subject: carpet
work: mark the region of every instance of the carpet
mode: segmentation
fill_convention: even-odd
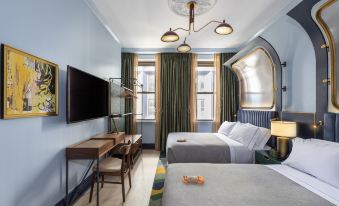
[[[149,206],[161,206],[162,204],[162,200],[163,190],[166,172],[167,164],[166,158],[159,158],[158,166],[157,167],[153,185],[150,199]]]

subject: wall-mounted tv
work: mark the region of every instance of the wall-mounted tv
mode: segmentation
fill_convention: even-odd
[[[109,105],[108,101],[109,95],[109,82],[75,68],[68,65],[67,70],[67,110],[66,114],[67,118],[67,123],[72,123],[108,116],[109,112]]]

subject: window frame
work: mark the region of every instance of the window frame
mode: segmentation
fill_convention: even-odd
[[[213,83],[213,91],[211,92],[198,92],[198,90],[196,86],[195,90],[195,94],[196,112],[196,121],[201,122],[210,122],[214,121],[215,109],[215,88],[216,74],[215,69],[214,60],[206,60],[204,61],[198,60],[197,64],[196,77],[196,84],[197,86],[198,77],[198,68],[201,67],[212,67],[214,68]],[[199,119],[198,116],[198,94],[208,94],[212,95],[213,102],[212,103],[212,112],[211,119]],[[206,111],[206,106],[204,106],[204,107]]]
[[[142,90],[143,91],[136,91],[137,96],[140,95],[141,95],[141,99],[142,105],[143,106],[148,104],[148,101],[143,102],[143,95],[154,94],[154,109],[156,113],[156,83],[155,66],[156,65],[155,61],[151,61],[147,60],[148,61],[139,60],[138,62],[137,71],[136,71],[138,74],[139,66],[147,66],[154,67],[154,92],[146,91],[145,92],[142,87]],[[146,118],[148,119],[143,118],[144,116],[144,112],[145,112],[142,107],[141,110],[142,108],[141,114],[138,113],[137,116],[136,121],[149,121],[151,122],[155,121],[156,117],[156,115],[155,113],[154,118]],[[145,86],[144,83],[143,86]]]

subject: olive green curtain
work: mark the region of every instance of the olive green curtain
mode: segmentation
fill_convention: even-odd
[[[134,85],[134,80],[136,77],[136,69],[138,62],[137,54],[131,53],[122,53],[121,56],[121,81],[124,86],[128,88],[133,90],[133,92],[136,92],[135,83]],[[132,114],[131,116],[126,116],[125,119],[125,133],[128,134],[134,134],[136,131],[136,126],[135,117],[134,119]],[[135,98],[125,98],[124,112],[127,113],[135,113],[135,109],[137,109],[133,106],[136,105]]]
[[[228,61],[235,53],[221,53],[220,56],[220,69],[221,67],[220,76],[220,121],[221,123],[225,121],[234,121],[236,120],[235,116],[239,107],[239,85],[238,80],[236,74],[229,68],[224,67],[224,63]]]
[[[190,108],[192,93],[191,95],[192,73],[192,54],[172,53],[164,53],[160,55],[160,104],[159,131],[160,147],[161,151],[165,151],[166,147],[167,137],[170,132],[188,132],[192,130],[191,125],[192,119]]]

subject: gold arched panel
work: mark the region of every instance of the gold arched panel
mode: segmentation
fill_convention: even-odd
[[[274,107],[275,99],[275,91],[274,87],[275,83],[274,76],[274,72],[275,68],[272,60],[269,54],[265,50],[261,48],[257,48],[248,54],[237,61],[232,65],[232,69],[238,77],[240,86],[240,108],[255,108],[270,109]]]
[[[339,82],[338,78],[339,70],[339,66],[337,60],[339,56],[339,51],[336,49],[339,48],[339,0],[329,0],[322,4],[319,9],[316,13],[316,19],[319,24],[320,25],[325,36],[326,37],[327,45],[322,45],[323,48],[327,47],[329,50],[329,59],[331,87],[331,101],[333,106],[339,109]]]

